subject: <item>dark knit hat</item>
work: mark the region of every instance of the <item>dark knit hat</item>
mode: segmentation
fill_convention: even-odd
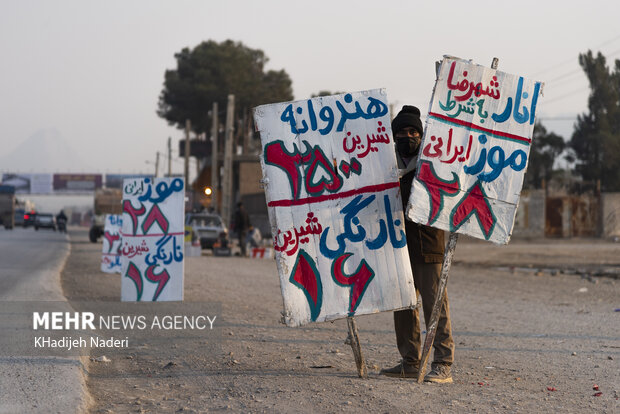
[[[423,136],[423,129],[422,122],[420,118],[420,111],[417,107],[409,105],[405,105],[395,118],[393,120],[391,125],[392,127],[392,132],[395,133],[400,130],[406,127],[412,127],[416,129]]]

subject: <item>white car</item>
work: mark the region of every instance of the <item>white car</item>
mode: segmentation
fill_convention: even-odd
[[[186,216],[186,225],[191,226],[200,241],[202,249],[208,249],[213,247],[213,245],[220,237],[222,233],[227,234],[227,229],[222,219],[219,215],[211,213],[188,213]]]

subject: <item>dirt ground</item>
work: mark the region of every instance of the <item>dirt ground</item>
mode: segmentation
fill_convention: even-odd
[[[414,380],[379,377],[379,369],[399,362],[391,312],[357,317],[361,345],[369,370],[369,379],[358,379],[351,348],[343,343],[347,335],[346,320],[289,329],[279,322],[282,303],[275,261],[266,259],[203,257],[187,257],[185,267],[185,301],[221,303],[221,312],[215,324],[221,335],[219,350],[180,337],[163,345],[156,355],[138,347],[104,353],[110,362],[89,362],[87,384],[93,400],[92,413],[127,412],[366,412],[397,413],[404,412],[461,413],[517,412],[620,413],[620,306],[620,244],[599,240],[513,240],[507,247],[461,238],[458,243],[448,285],[456,350],[452,384],[417,384]],[[99,272],[100,244],[89,244],[85,230],[71,230],[71,253],[62,275],[64,294],[70,301],[120,301],[120,276]],[[94,349],[90,357],[101,357],[102,352]]]

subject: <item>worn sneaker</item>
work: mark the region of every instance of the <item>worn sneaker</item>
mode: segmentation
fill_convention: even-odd
[[[424,380],[425,382],[442,383],[452,383],[453,381],[451,373],[451,366],[446,364],[440,363],[431,363],[431,371],[425,376]]]
[[[385,368],[380,371],[380,375],[391,376],[389,377],[410,378],[417,378],[418,374],[418,369],[416,365],[407,364],[407,363],[402,362],[397,365],[391,368]]]

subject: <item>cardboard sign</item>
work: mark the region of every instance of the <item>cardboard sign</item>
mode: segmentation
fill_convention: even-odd
[[[416,299],[406,242],[396,160],[385,91],[377,89],[368,91],[316,98],[307,100],[260,106],[255,109],[254,119],[261,136],[262,150],[261,161],[270,221],[274,240],[274,248],[284,301],[284,322],[291,327],[314,321],[323,321],[414,306]]]
[[[121,301],[183,301],[184,261],[184,180],[180,178],[135,178],[123,180],[123,200],[122,233],[123,245],[121,251],[122,272]]]
[[[499,244],[509,243],[524,176],[527,167],[537,105],[542,86],[541,83],[454,58],[443,58],[431,103],[418,159],[416,175],[406,213],[409,218],[418,223],[491,241]]]
[[[122,220],[122,215],[106,214],[105,219],[102,252],[101,271],[108,273],[121,273],[121,254],[122,238],[121,234]]]

